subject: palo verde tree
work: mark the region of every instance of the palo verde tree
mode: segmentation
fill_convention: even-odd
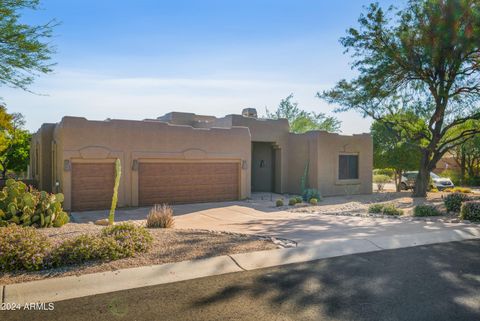
[[[26,171],[29,161],[29,155],[31,135],[28,131],[24,129],[25,122],[22,114],[18,113],[8,114],[6,110],[3,106],[0,106],[0,178],[5,180],[7,171],[12,171],[17,173]]]
[[[421,128],[427,126],[417,116],[411,113],[405,114],[398,114],[386,117],[382,122],[378,121],[374,121],[371,127],[371,131],[373,143],[373,156],[375,168],[391,168],[395,170],[395,180],[397,193],[400,190],[401,178],[404,171],[409,170],[413,170],[417,168],[421,157],[420,149],[415,141],[412,142],[411,132],[416,132]],[[395,125],[402,120],[410,127],[408,131],[403,127]]]
[[[403,112],[412,112],[425,121],[426,126],[411,135],[416,137],[421,153],[421,159],[418,166],[419,170],[414,193],[415,196],[425,196],[427,191],[430,171],[435,168],[436,163],[448,150],[469,140],[480,132],[478,121],[480,117],[479,101],[480,95],[480,0],[410,0],[404,9],[383,9],[377,4],[371,4],[359,18],[360,28],[349,28],[347,36],[341,39],[342,44],[352,55],[354,68],[359,74],[350,81],[342,80],[332,89],[317,95],[329,102],[339,104],[337,111],[355,110],[382,123],[387,116]],[[469,121],[474,121],[475,125],[464,130],[456,130]],[[396,126],[408,128],[406,124],[393,120]]]
[[[284,118],[288,120],[290,125],[290,131],[294,133],[303,133],[312,130],[324,130],[330,132],[339,132],[341,123],[339,120],[334,117],[325,115],[324,113],[307,112],[299,107],[297,102],[292,102],[293,94],[291,94],[284,99],[282,99],[276,111],[271,112],[266,108],[266,114],[269,119],[277,119]]]
[[[57,22],[52,20],[45,24],[37,25],[30,25],[20,22],[21,18],[21,13],[28,9],[36,10],[39,4],[39,0],[24,0],[6,1],[2,0],[0,3],[0,84],[29,91],[28,88],[39,74],[51,73],[53,65],[50,61],[54,50],[49,41],[52,35],[52,31]]]

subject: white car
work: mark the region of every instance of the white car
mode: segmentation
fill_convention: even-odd
[[[451,179],[441,177],[431,171],[430,175],[432,183],[432,187],[441,190],[448,188],[453,188],[455,187]],[[418,174],[418,171],[412,171],[408,172],[405,172],[402,177],[401,186],[402,190],[414,189],[415,183],[416,178]]]

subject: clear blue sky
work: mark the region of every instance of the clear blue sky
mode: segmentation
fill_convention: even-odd
[[[53,74],[39,78],[31,89],[42,96],[2,87],[2,95],[10,112],[22,112],[26,117],[28,129],[35,131],[43,122],[58,122],[63,115],[83,116],[90,119],[118,118],[129,119],[155,118],[172,110],[220,116],[240,112],[243,107],[255,107],[262,114],[266,107],[273,110],[281,99],[292,93],[304,109],[331,114],[332,107],[315,97],[315,92],[332,87],[339,79],[352,77],[349,60],[338,41],[348,27],[355,26],[362,7],[372,1],[360,0],[311,1],[307,0],[237,0],[103,1],[43,0],[40,11],[25,13],[24,21],[34,23],[45,22],[54,17],[63,23],[56,29],[54,41],[58,51],[53,59],[58,63]],[[343,122],[342,131],[346,133],[367,132],[371,121],[352,112],[335,115]],[[379,3],[389,5],[396,1],[387,0]]]

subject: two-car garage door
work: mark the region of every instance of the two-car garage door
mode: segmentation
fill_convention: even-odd
[[[239,163],[211,162],[164,162],[162,163],[140,163],[138,171],[139,206],[145,206],[164,203],[174,204],[204,202],[210,202],[236,200],[239,198]]]
[[[178,162],[144,163],[140,162],[138,168],[138,206],[146,206],[164,203],[173,204],[237,200],[239,196],[239,164],[235,162]],[[110,207],[113,190],[115,172],[113,163],[72,163],[72,210],[77,211],[106,209]],[[122,177],[121,186],[124,182]]]

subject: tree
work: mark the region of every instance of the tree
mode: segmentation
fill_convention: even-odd
[[[274,119],[286,118],[289,122],[291,132],[298,133],[303,133],[312,130],[324,130],[330,132],[339,132],[341,123],[339,120],[334,117],[328,116],[322,113],[307,112],[299,108],[297,102],[292,102],[293,94],[291,94],[284,99],[282,99],[276,111],[271,113],[267,108],[266,111],[267,118]]]
[[[416,142],[411,143],[409,134],[412,130],[408,132],[403,128],[394,125],[401,121],[407,122],[413,127],[421,127],[425,124],[413,114],[399,114],[388,117],[383,122],[375,121],[371,127],[371,131],[373,142],[373,155],[375,168],[393,168],[395,171],[395,181],[397,193],[401,190],[401,178],[404,171],[416,169],[421,158],[421,152]]]
[[[7,171],[22,172],[26,170],[29,162],[29,156],[31,135],[27,130],[23,129],[25,123],[23,115],[19,113],[8,114],[5,107],[1,106],[0,110],[0,169],[1,179],[6,179]]]
[[[53,64],[49,62],[54,51],[48,40],[52,35],[52,29],[57,24],[54,19],[45,24],[31,26],[20,22],[21,12],[27,9],[37,10],[39,4],[39,0],[17,0],[13,1],[0,1],[0,84],[22,89],[28,91],[28,87],[39,74],[51,73]]]
[[[462,184],[465,184],[467,180],[466,181],[467,174],[470,179],[479,176],[480,166],[480,135],[478,135],[463,144],[459,145],[455,148],[450,151],[460,168],[460,179]]]
[[[403,10],[389,9],[385,11],[377,4],[371,4],[359,19],[360,29],[351,28],[341,42],[347,52],[351,52],[353,60],[353,67],[359,74],[350,81],[342,80],[332,89],[316,95],[332,103],[340,104],[336,111],[358,110],[365,117],[370,117],[382,123],[387,117],[400,112],[412,112],[424,120],[427,126],[411,134],[421,151],[421,159],[418,166],[419,170],[414,192],[415,196],[426,196],[429,180],[429,172],[434,169],[437,162],[447,151],[466,142],[480,132],[479,120],[480,116],[479,101],[480,93],[480,0],[411,0]],[[474,125],[468,129],[456,130],[469,121],[475,121]],[[408,128],[407,124],[392,119],[395,126]]]

